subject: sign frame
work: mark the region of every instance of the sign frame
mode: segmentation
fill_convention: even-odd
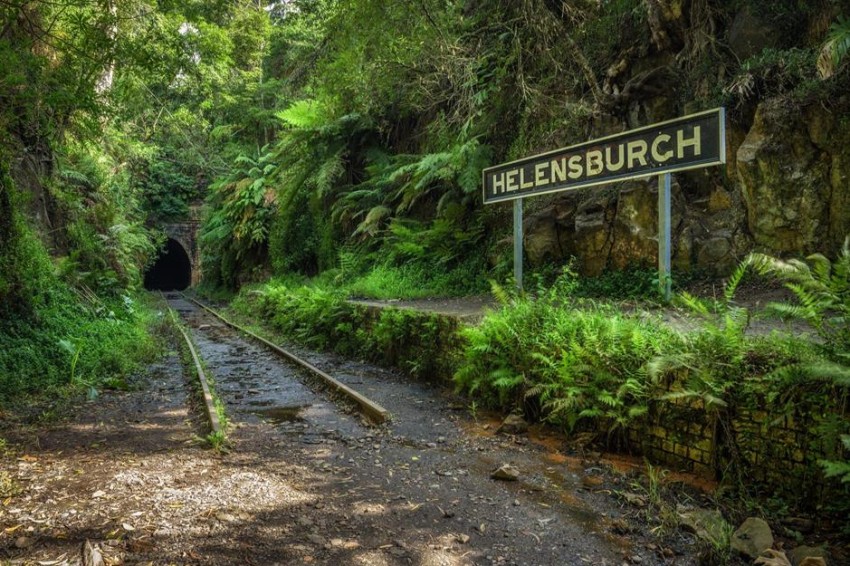
[[[671,173],[679,172],[726,164],[726,115],[724,106],[660,122],[513,161],[482,169],[482,193],[484,205],[513,201],[514,275],[516,286],[521,291],[523,287],[523,198],[616,183],[658,175],[658,258],[659,288],[666,302],[671,300]],[[596,147],[605,142],[628,137],[678,123],[685,125],[694,119],[713,115],[717,115],[717,155],[712,155],[707,158],[669,165],[654,166],[639,171],[572,183],[563,181],[550,189],[525,191],[519,190],[509,191],[507,195],[487,199],[487,174],[514,165],[523,167],[534,164],[553,156],[561,156],[578,149]],[[655,152],[657,140],[652,146]],[[588,167],[591,160],[587,156]]]
[[[649,177],[665,173],[678,172],[726,164],[726,119],[724,106],[687,115],[587,141],[508,162],[488,167],[482,170],[482,195],[484,204],[493,204],[506,201],[584,188]],[[696,119],[707,117],[713,114],[717,116],[718,124],[717,141],[718,155],[703,159],[691,160],[683,164],[662,165],[631,173],[627,172],[610,176],[574,182],[563,182],[541,190],[518,190],[495,197],[487,195],[487,174],[513,166],[525,166],[586,148],[592,148],[622,138],[627,138],[638,134],[650,132],[679,123],[686,125]]]

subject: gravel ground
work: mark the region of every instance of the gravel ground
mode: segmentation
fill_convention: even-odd
[[[194,340],[227,408],[231,451],[222,455],[203,447],[197,422],[178,357],[172,354],[150,369],[140,391],[106,394],[94,403],[81,403],[66,423],[47,428],[8,427],[3,432],[14,448],[2,458],[0,481],[0,558],[19,564],[76,564],[84,541],[90,540],[109,564],[249,564],[440,565],[485,564],[548,565],[694,564],[696,547],[690,534],[675,532],[658,541],[641,522],[646,515],[622,500],[642,500],[633,477],[609,467],[598,455],[572,456],[563,440],[540,428],[526,435],[494,434],[499,421],[480,415],[474,420],[462,402],[436,387],[413,382],[382,369],[325,355],[304,352],[311,362],[385,406],[393,415],[392,423],[376,429],[334,403],[305,376],[266,351],[240,337],[186,301],[170,301],[193,329]],[[491,480],[492,469],[507,463],[519,471],[518,481]]]

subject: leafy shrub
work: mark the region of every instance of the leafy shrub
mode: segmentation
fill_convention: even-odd
[[[648,362],[681,341],[676,333],[655,322],[626,316],[611,308],[591,303],[574,304],[569,300],[577,285],[570,274],[565,274],[547,294],[538,298],[518,297],[498,311],[487,316],[479,326],[466,328],[463,332],[468,342],[463,360],[454,378],[459,388],[482,399],[487,405],[509,410],[517,406],[523,407],[530,398],[541,404],[547,419],[573,429],[584,419],[604,419],[612,431],[646,412],[646,403],[652,386],[647,369]]]

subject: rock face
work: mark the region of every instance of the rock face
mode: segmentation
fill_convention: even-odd
[[[830,174],[831,157],[818,148],[812,141],[799,116],[782,116],[780,112],[772,112],[769,106],[761,105],[757,111],[754,124],[737,153],[737,166],[747,210],[747,225],[757,244],[778,252],[811,251],[821,246],[829,228]]]
[[[729,47],[741,61],[757,54],[766,48],[775,47],[780,43],[780,32],[748,8],[744,8],[736,15],[731,25],[729,33]]]
[[[737,124],[730,119],[727,134],[727,165],[673,174],[672,231],[673,264],[678,271],[697,269],[721,275],[729,272],[753,249],[776,254],[807,255],[818,251],[833,255],[850,232],[850,121],[818,104],[799,110],[778,99],[759,102],[749,124]],[[607,270],[641,265],[651,267],[657,264],[657,180],[652,178],[546,196],[538,209],[526,215],[524,245],[530,263],[535,266],[548,262],[563,263],[574,255],[579,271],[587,275],[598,275]],[[655,119],[651,116],[644,116],[642,122]]]
[[[770,527],[763,519],[751,517],[746,519],[742,525],[733,533],[731,540],[731,547],[738,552],[753,559],[757,558],[762,552],[772,547],[774,540]]]

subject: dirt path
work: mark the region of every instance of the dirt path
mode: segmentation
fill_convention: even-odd
[[[545,436],[518,437],[493,434],[493,423],[471,421],[465,408],[442,392],[374,367],[313,353],[310,360],[390,409],[395,419],[386,428],[370,428],[305,385],[304,377],[258,347],[239,338],[187,302],[174,303],[194,328],[194,339],[227,406],[233,450],[223,457],[198,445],[199,427],[187,410],[187,393],[178,359],[172,355],[152,369],[143,391],[105,395],[97,402],[80,406],[72,423],[15,435],[16,451],[2,458],[2,468],[21,492],[8,494],[0,508],[0,556],[18,563],[76,564],[81,544],[88,539],[100,545],[108,563],[416,565],[507,564],[525,565],[694,563],[689,535],[677,535],[678,546],[663,548],[641,534],[640,525],[625,524],[626,509],[611,493],[630,489],[627,478],[603,472],[598,461],[564,457],[552,448],[556,442]],[[502,482],[489,479],[492,468],[508,462],[521,471],[519,482]]]

